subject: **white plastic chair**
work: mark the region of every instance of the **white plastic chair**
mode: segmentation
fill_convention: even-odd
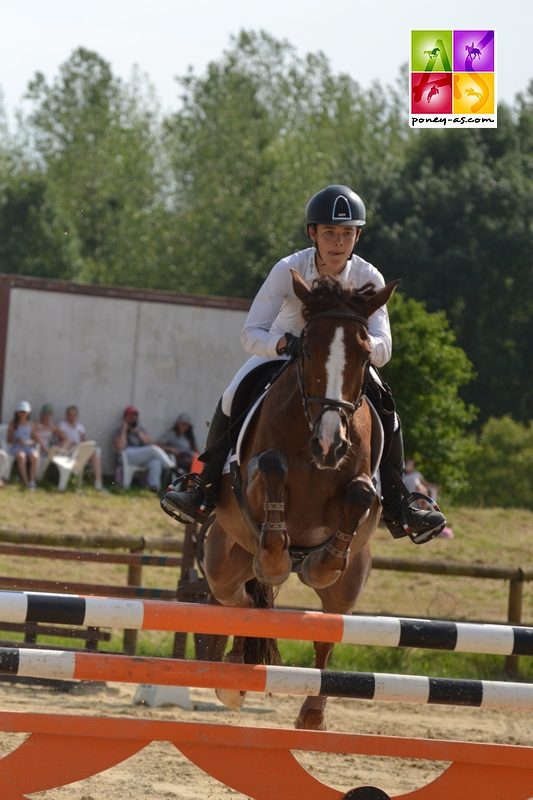
[[[71,475],[77,477],[78,481],[78,486],[81,486],[84,470],[89,460],[97,450],[96,441],[87,440],[80,443],[71,453],[66,455],[58,453],[51,456],[50,462],[56,466],[59,472],[59,480],[58,487],[59,491],[64,491],[67,487]]]
[[[7,458],[1,475],[0,473],[0,479],[7,481],[10,476],[14,461],[14,456],[9,451],[10,446],[7,441],[7,435],[8,423],[2,423],[0,426],[0,448],[6,452]]]
[[[133,464],[128,461],[126,452],[123,450],[120,454],[121,458],[122,478],[122,489],[130,489],[133,477],[137,473],[147,471],[147,466]]]

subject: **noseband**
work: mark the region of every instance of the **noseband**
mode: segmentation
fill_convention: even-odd
[[[313,431],[323,414],[330,410],[337,411],[347,425],[362,402],[364,391],[364,381],[358,396],[354,402],[318,396],[308,395],[305,388],[303,376],[303,364],[304,356],[302,347],[297,364],[297,371],[299,387],[301,392],[305,416],[310,430]],[[339,320],[346,319],[360,323],[368,331],[368,319],[348,310],[344,311],[331,309],[314,314],[307,324],[318,318],[326,318]],[[309,405],[318,405],[322,409],[315,423],[312,422],[309,409]],[[307,328],[307,325],[301,334],[302,346]]]

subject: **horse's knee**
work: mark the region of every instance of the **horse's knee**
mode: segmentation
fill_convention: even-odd
[[[370,478],[365,475],[361,475],[350,483],[347,488],[345,498],[345,503],[350,506],[356,506],[365,510],[369,508],[376,495],[376,490]]]
[[[287,476],[288,470],[286,457],[279,451],[274,449],[270,449],[259,454],[257,466],[263,476],[277,475],[285,477]]]

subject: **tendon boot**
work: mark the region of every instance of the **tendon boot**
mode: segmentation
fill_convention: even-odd
[[[410,493],[401,480],[405,470],[401,425],[393,434],[390,448],[387,456],[380,466],[383,506],[383,520],[394,538],[399,538],[407,536],[416,544],[422,544],[434,538],[442,531],[446,524],[446,519],[435,502],[430,498],[419,493]],[[422,499],[432,507],[428,510],[419,507],[415,502]]]
[[[167,513],[182,522],[189,523],[197,521],[204,522],[214,508],[217,500],[221,482],[223,469],[229,449],[229,440],[230,418],[224,414],[219,400],[209,428],[205,451],[200,459],[204,464],[201,475],[194,478],[188,489],[181,490],[191,476],[184,476],[173,483],[169,488],[161,500],[161,508]]]

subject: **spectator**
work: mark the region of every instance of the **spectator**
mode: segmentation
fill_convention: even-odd
[[[416,469],[415,461],[412,459],[406,459],[405,472],[403,477],[403,481],[409,492],[420,492],[425,494],[434,500],[437,500],[438,490],[438,486],[427,481],[420,471]]]
[[[139,410],[131,405],[125,408],[121,425],[115,432],[113,439],[113,447],[119,453],[124,452],[128,461],[132,464],[146,468],[148,472],[147,482],[150,489],[159,493],[161,486],[161,480],[163,469],[171,470],[174,466],[174,462],[166,452],[159,446],[155,444],[153,440],[139,423]]]
[[[166,453],[170,455],[175,461],[176,472],[180,475],[190,472],[193,458],[197,451],[195,436],[191,418],[188,413],[180,413],[173,426],[166,432],[158,443]]]
[[[40,447],[41,455],[47,457],[52,455],[57,450],[62,439],[62,434],[58,426],[54,423],[53,419],[54,407],[49,403],[45,403],[41,408],[38,422],[36,424],[36,429],[37,437]]]
[[[416,469],[415,461],[412,459],[406,459],[405,472],[403,478],[404,483],[409,492],[420,492],[427,495],[436,502],[438,496],[438,486],[427,481],[420,471]],[[439,538],[454,538],[454,533],[452,527],[447,524],[438,535]],[[429,504],[422,500],[418,500],[419,505],[429,507]]]
[[[79,420],[79,411],[76,405],[71,405],[66,408],[65,415],[65,419],[59,423],[59,429],[61,436],[61,446],[71,453],[81,442],[87,441],[86,431],[85,427]],[[103,490],[101,458],[101,449],[94,443],[94,452],[88,462],[94,474],[94,487],[98,492]]]
[[[39,447],[36,424],[30,420],[31,412],[31,404],[27,401],[21,401],[16,406],[13,419],[9,423],[7,433],[7,441],[11,445],[10,450],[16,461],[18,473],[25,487],[32,490],[36,489],[36,477],[39,458]]]

